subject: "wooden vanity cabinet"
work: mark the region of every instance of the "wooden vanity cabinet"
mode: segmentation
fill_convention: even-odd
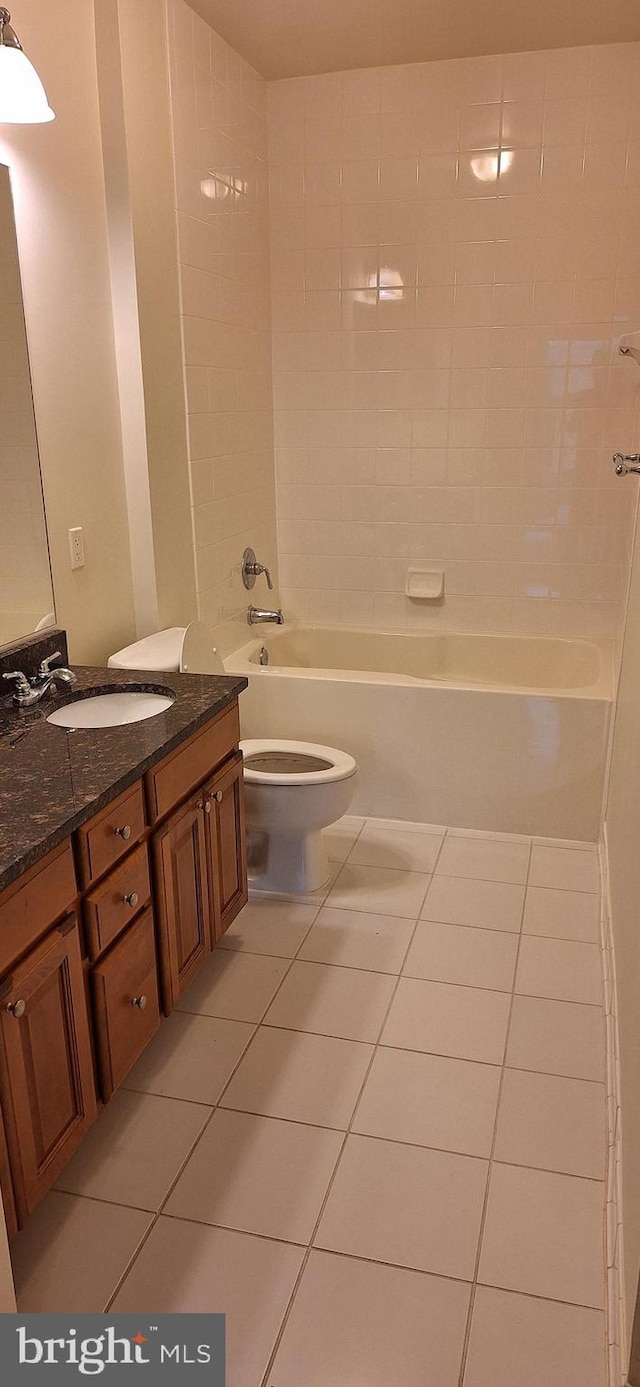
[[[4,981],[0,991],[0,1092],[18,1221],[21,1225],[61,1172],[97,1114],[92,1054],[77,917],[72,914],[35,947]]]
[[[239,709],[235,702],[118,796],[0,896],[0,1180],[10,1236],[19,1228],[59,1175],[99,1111],[95,1087],[104,1103],[111,1098],[160,1025],[160,1003],[167,1014],[193,979],[223,933],[247,900],[242,754],[239,750]]]

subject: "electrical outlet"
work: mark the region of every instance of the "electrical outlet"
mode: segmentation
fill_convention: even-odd
[[[85,566],[85,555],[83,531],[82,526],[68,529],[71,569],[73,570],[81,568]]]

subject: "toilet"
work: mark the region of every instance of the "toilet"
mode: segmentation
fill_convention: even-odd
[[[347,812],[353,797],[357,764],[350,754],[325,745],[281,739],[258,738],[242,741],[248,842],[249,881],[254,890],[278,894],[309,894],[321,888],[329,879],[329,863],[322,831]],[[122,649],[108,659],[109,667],[130,670],[177,671],[196,674],[225,673],[223,661],[212,643],[210,633],[204,624],[196,621],[185,628],[168,628]]]

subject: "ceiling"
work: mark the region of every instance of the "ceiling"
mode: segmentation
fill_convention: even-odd
[[[366,67],[570,46],[640,40],[640,0],[510,0],[426,0],[188,0],[192,7],[264,76],[271,79]]]

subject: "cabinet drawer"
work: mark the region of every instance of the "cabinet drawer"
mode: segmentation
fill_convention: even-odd
[[[146,843],[142,844],[87,895],[85,902],[85,916],[90,960],[96,959],[147,903],[150,897],[150,878]]]
[[[151,821],[155,822],[162,818],[202,782],[229,756],[237,750],[240,736],[238,707],[237,702],[213,720],[205,729],[179,748],[146,775]]]
[[[77,891],[71,843],[69,839],[8,889],[0,899],[0,973],[7,971],[19,956],[26,952],[41,935],[70,909],[74,902]]]
[[[128,852],[139,837],[143,834],[145,826],[145,815],[142,783],[139,782],[110,804],[77,832],[77,841],[82,883],[84,887],[88,886]]]
[[[147,909],[94,967],[91,974],[94,1006],[95,1031],[102,1095],[105,1102],[112,1096],[148,1043],[160,1024],[155,938],[152,909]]]

